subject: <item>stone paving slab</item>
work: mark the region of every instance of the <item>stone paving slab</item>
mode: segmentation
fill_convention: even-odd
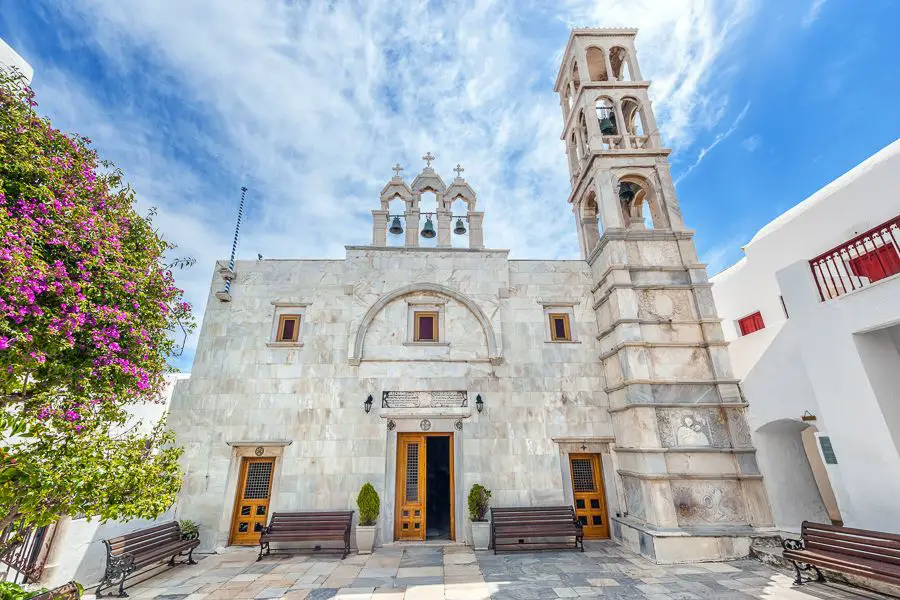
[[[135,600],[455,600],[554,600],[558,598],[602,598],[606,600],[839,600],[886,598],[873,593],[834,584],[810,584],[794,588],[792,576],[752,560],[660,566],[635,555],[610,542],[587,542],[585,552],[502,553],[476,552],[462,545],[395,545],[381,548],[371,555],[352,555],[343,560],[336,556],[276,554],[257,563],[255,551],[243,550],[201,557],[197,566],[180,565],[126,589]]]

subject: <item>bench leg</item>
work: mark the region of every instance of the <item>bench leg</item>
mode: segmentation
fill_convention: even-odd
[[[261,561],[263,555],[263,551],[264,545],[261,541],[260,546],[259,554],[256,562]]]
[[[810,579],[804,580],[801,574],[801,571],[806,571],[813,569],[816,573],[816,577],[815,581],[819,583],[825,583],[826,579],[820,570],[815,565],[803,563],[805,566],[801,568],[799,562],[791,560],[796,573],[796,577],[794,581],[794,585],[800,586],[807,582],[814,580]]]
[[[168,562],[168,566],[173,567],[177,564],[176,563],[175,559],[177,555],[173,555]]]
[[[192,555],[193,549],[192,547],[189,551],[188,558],[187,556],[188,559],[185,564],[193,565],[198,564],[193,560]]]
[[[126,577],[127,576],[123,574],[119,584],[119,592],[118,597],[122,598],[123,597],[128,597],[128,595],[124,590],[124,584]]]

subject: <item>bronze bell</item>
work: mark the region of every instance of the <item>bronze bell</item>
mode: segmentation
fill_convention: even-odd
[[[616,135],[617,133],[615,118],[615,114],[609,114],[600,121],[600,130],[602,135]]]
[[[404,232],[399,216],[395,216],[392,221],[389,231],[392,234],[398,235]]]
[[[466,228],[461,218],[458,218],[453,232],[458,235],[462,235],[466,233]]]
[[[421,232],[421,236],[427,239],[435,238],[436,234],[433,224],[430,218],[431,217],[427,217],[423,228]]]
[[[630,202],[634,199],[636,192],[636,185],[632,183],[628,182],[622,182],[619,186],[619,197],[621,202],[625,203]]]

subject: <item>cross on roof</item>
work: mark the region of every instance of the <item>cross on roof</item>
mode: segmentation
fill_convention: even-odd
[[[432,155],[429,150],[422,158],[422,159],[426,161],[426,165],[428,169],[431,167],[431,163],[436,157]]]
[[[460,166],[462,165],[458,164],[457,164],[456,168],[452,170],[457,173],[457,178],[461,178],[461,174],[465,169]]]
[[[400,173],[403,169],[403,167],[398,163],[391,167],[395,174],[395,177],[399,177]]]

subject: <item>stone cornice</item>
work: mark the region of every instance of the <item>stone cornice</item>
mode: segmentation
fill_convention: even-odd
[[[689,342],[659,342],[637,341],[624,341],[614,346],[607,351],[599,355],[599,359],[603,361],[615,355],[620,351],[627,348],[693,348],[728,347],[728,342],[723,340],[719,341]],[[597,340],[601,340],[600,335]]]

